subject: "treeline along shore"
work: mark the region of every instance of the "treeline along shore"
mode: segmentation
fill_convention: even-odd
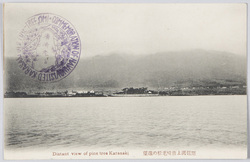
[[[21,98],[44,97],[129,97],[136,96],[140,97],[161,96],[187,96],[210,95],[246,95],[246,91],[247,87],[244,85],[235,85],[233,86],[222,86],[216,87],[212,86],[194,87],[174,87],[176,86],[169,87],[159,90],[150,90],[146,87],[136,88],[132,87],[128,88],[124,88],[120,91],[116,90],[108,91],[109,90],[101,91],[93,91],[95,90],[85,91],[87,90],[79,91],[74,90],[68,91],[69,90],[61,91],[56,91],[34,92],[16,92],[12,91],[10,92],[6,92],[4,95],[5,98]]]

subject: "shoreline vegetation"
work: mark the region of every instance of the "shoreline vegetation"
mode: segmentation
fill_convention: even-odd
[[[5,98],[26,98],[59,97],[141,97],[164,96],[188,96],[211,95],[246,95],[247,93],[246,94],[247,87],[242,85],[235,85],[237,86],[233,86],[207,87],[170,87],[159,90],[150,90],[146,87],[136,88],[131,87],[129,88],[124,88],[120,91],[116,90],[110,91],[107,90],[103,91],[86,90],[82,91],[71,90],[71,91],[66,90],[64,91],[56,91],[34,92],[16,92],[12,91],[10,92],[6,92],[4,95]]]

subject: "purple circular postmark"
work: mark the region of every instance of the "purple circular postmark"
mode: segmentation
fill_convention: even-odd
[[[73,25],[65,19],[57,15],[49,13],[42,13],[33,16],[29,18],[26,22],[24,27],[20,33],[19,38],[17,43],[18,57],[17,61],[19,66],[23,71],[27,75],[33,79],[42,82],[55,82],[60,80],[66,77],[73,71],[77,64],[80,58],[81,50],[81,44],[79,36]]]

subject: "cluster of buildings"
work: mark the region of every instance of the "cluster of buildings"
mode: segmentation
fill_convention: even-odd
[[[165,91],[172,90],[190,90],[205,89],[236,89],[247,88],[247,86],[243,85],[225,85],[223,86],[197,86],[183,87],[173,86],[164,88]]]
[[[29,92],[31,93],[23,92],[6,92],[4,96],[5,97],[9,98],[20,97],[95,97],[104,96],[103,93],[98,91],[98,92],[93,90],[89,91],[77,91],[71,90],[73,91],[69,91],[65,90],[67,91],[59,91],[55,92],[51,91],[47,92]]]

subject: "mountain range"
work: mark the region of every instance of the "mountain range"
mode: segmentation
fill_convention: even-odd
[[[5,58],[5,91],[37,91],[74,90],[92,90],[109,90],[120,89],[126,87],[148,87],[153,89],[157,89],[176,85],[181,86],[189,86],[196,85],[205,86],[211,84],[219,85],[242,84],[246,84],[247,72],[247,62],[246,57],[237,55],[232,53],[216,51],[196,50],[189,50],[191,51],[166,52],[144,55],[136,55],[114,53],[108,55],[96,56],[89,58],[84,58],[84,52],[75,69],[71,73],[70,75],[60,81],[53,83],[43,83],[36,81],[25,75],[23,71],[18,66],[15,58]]]

